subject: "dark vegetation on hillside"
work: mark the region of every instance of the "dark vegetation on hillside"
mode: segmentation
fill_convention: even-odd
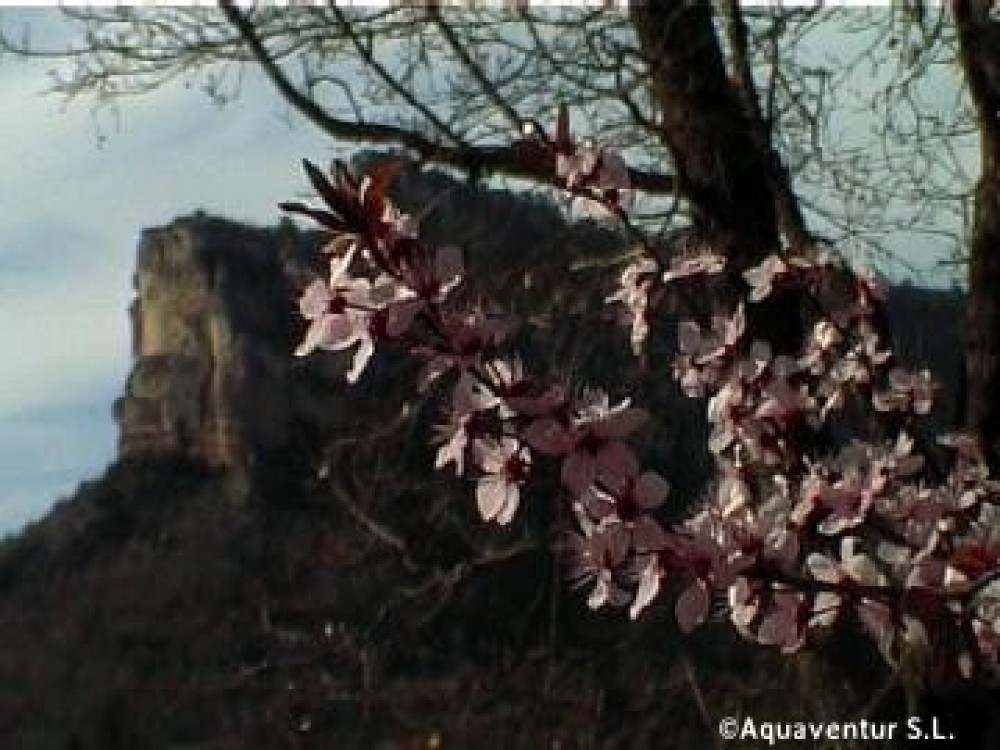
[[[847,720],[864,707],[887,677],[867,642],[787,659],[735,641],[725,623],[712,624],[688,639],[679,639],[669,607],[659,607],[635,624],[618,612],[590,613],[579,593],[568,589],[554,544],[565,527],[555,500],[556,478],[528,499],[515,527],[502,532],[477,520],[470,485],[432,470],[430,435],[440,405],[413,400],[414,367],[389,351],[376,359],[369,377],[353,390],[340,383],[341,358],[332,355],[290,364],[290,375],[307,390],[332,392],[338,420],[304,420],[285,445],[261,451],[249,465],[212,470],[196,459],[165,456],[123,458],[22,534],[0,545],[0,747],[105,750],[155,748],[670,748],[715,746],[715,722],[726,713],[778,718]],[[675,508],[694,497],[707,468],[699,404],[680,399],[663,369],[646,368],[627,353],[627,343],[601,303],[607,281],[600,268],[570,272],[571,260],[598,255],[618,243],[605,229],[562,226],[555,208],[539,201],[515,204],[502,193],[482,193],[442,176],[418,180],[410,175],[402,186],[404,208],[417,209],[447,190],[450,196],[424,222],[428,235],[467,246],[473,277],[486,279],[487,292],[534,322],[518,343],[544,371],[573,374],[597,384],[635,383],[634,396],[661,418],[643,433],[640,451],[673,480]],[[893,312],[903,352],[927,362],[952,385],[959,368],[956,324],[961,301],[954,295],[901,287],[893,292]],[[274,351],[291,352],[300,326],[276,327]],[[897,720],[904,715],[893,692],[876,711]],[[233,266],[247,261],[235,247],[219,261]],[[208,231],[238,231],[226,223],[202,218]],[[293,313],[286,298],[253,301]],[[665,344],[652,360],[666,361]]]

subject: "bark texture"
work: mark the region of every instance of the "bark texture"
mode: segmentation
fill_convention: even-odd
[[[649,62],[652,90],[662,117],[661,137],[672,154],[681,192],[691,201],[697,228],[711,237],[728,256],[742,265],[754,262],[777,245],[779,238],[774,197],[770,184],[769,165],[754,133],[755,127],[727,76],[710,3],[688,3],[681,0],[656,1],[634,5],[631,12],[638,39]]]
[[[966,367],[965,424],[979,436],[994,468],[998,466],[1000,429],[1000,21],[990,19],[990,3],[986,0],[956,0],[953,6],[960,44],[960,59],[975,108],[981,148],[981,173],[976,187],[974,221],[969,245],[968,290],[965,349]]]
[[[691,204],[696,236],[728,259],[730,272],[736,285],[743,270],[778,249],[781,243],[780,192],[777,188],[776,158],[763,135],[762,123],[745,105],[727,73],[719,40],[713,21],[712,3],[680,0],[656,0],[632,5],[631,14],[638,40],[648,61],[652,93],[662,117],[660,136],[672,154],[678,187]],[[777,296],[748,310],[753,333],[770,340],[778,351],[794,351],[801,339],[802,327],[795,296]],[[786,181],[786,196],[792,195]]]

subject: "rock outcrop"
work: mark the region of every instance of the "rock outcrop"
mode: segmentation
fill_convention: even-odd
[[[253,465],[262,454],[285,449],[310,429],[345,428],[351,420],[350,400],[359,394],[383,388],[406,364],[380,354],[362,383],[347,392],[341,376],[348,357],[328,354],[297,360],[290,356],[304,327],[294,304],[309,275],[320,271],[319,234],[298,231],[289,222],[276,229],[253,228],[198,213],[143,232],[138,249],[134,284],[136,297],[131,310],[134,366],[115,409],[119,430],[119,452],[122,457],[182,455],[221,468]],[[509,193],[477,189],[439,173],[424,173],[411,166],[402,171],[395,196],[402,208],[422,216],[422,233],[432,241],[462,244],[473,275],[487,281],[485,287],[503,297],[508,308],[536,316],[575,305],[567,296],[580,291],[580,283],[554,284],[541,274],[557,272],[558,265],[539,261],[593,254],[616,247],[612,233],[593,226],[568,227],[553,204],[526,196],[513,201]]]
[[[134,364],[123,395],[116,404],[121,456],[177,453],[202,459],[211,466],[237,466],[253,460],[254,453],[285,444],[292,424],[288,351],[292,337],[294,292],[290,272],[314,253],[319,241],[288,226],[277,230],[254,229],[197,214],[144,232],[139,245],[134,283],[137,296],[131,310]]]
[[[179,455],[200,460],[215,468],[252,465],[262,454],[287,448],[299,436],[349,426],[354,396],[387,387],[386,355],[380,354],[360,385],[346,390],[341,373],[348,357],[327,354],[298,361],[289,356],[303,330],[294,307],[297,292],[320,267],[320,235],[298,231],[289,222],[276,229],[251,228],[199,213],[144,232],[138,249],[135,279],[136,298],[132,308],[134,367],[116,407],[121,455]],[[503,300],[505,308],[535,322],[549,359],[574,358],[577,377],[588,372],[593,381],[611,387],[627,373],[648,398],[685,423],[700,422],[700,408],[676,395],[662,375],[639,368],[621,345],[624,335],[611,328],[581,344],[580,327],[606,324],[608,309],[599,309],[608,275],[599,269],[601,255],[620,253],[621,242],[612,232],[592,224],[568,225],[550,202],[472,187],[440,173],[424,172],[410,165],[399,176],[394,197],[403,209],[421,217],[422,234],[432,242],[463,245],[471,275],[489,296]],[[953,342],[962,301],[957,294],[904,287],[892,289],[889,311],[902,361],[928,365],[945,384],[935,426],[946,427],[955,409],[955,388],[961,368]],[[678,428],[653,438],[685,467],[691,465],[690,445],[678,444]],[[567,273],[567,268],[586,266],[581,257],[599,268]],[[949,331],[951,335],[926,338],[924,330]],[[912,326],[913,315],[929,319],[926,326]],[[369,155],[358,158],[362,165],[380,157]],[[390,357],[392,370],[407,366]],[[666,363],[669,352],[660,351],[658,358]]]

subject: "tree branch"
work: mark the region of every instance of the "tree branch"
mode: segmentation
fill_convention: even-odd
[[[968,284],[969,288],[965,336],[966,379],[965,404],[965,423],[977,436],[994,471],[1000,466],[1000,326],[1000,217],[1000,22],[990,18],[991,3],[986,0],[955,0],[953,7],[960,45],[960,59],[975,109],[980,134],[981,172],[975,194],[975,211],[969,246]]]
[[[480,67],[469,55],[467,50],[457,37],[451,27],[444,19],[437,5],[432,4],[428,7],[428,12],[449,45],[454,54],[477,82],[485,95],[501,110],[517,133],[525,121],[509,102],[500,95],[493,84],[488,80]]]
[[[257,35],[253,23],[229,0],[221,0],[220,7],[266,76],[285,100],[324,133],[340,140],[394,144],[413,151],[420,159],[457,168],[470,173],[500,174],[561,187],[552,165],[542,158],[534,144],[522,142],[511,145],[449,146],[438,143],[414,131],[386,124],[345,120],[335,116],[297,88],[271,56]],[[676,184],[673,176],[645,170],[629,169],[631,185],[636,189],[655,194],[673,194]]]

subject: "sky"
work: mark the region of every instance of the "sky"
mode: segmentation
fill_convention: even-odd
[[[0,57],[0,238],[0,484],[0,535],[17,530],[25,523],[42,515],[57,498],[70,494],[81,480],[98,476],[114,454],[117,435],[111,409],[130,369],[130,330],[128,314],[135,249],[141,231],[197,210],[262,225],[278,222],[277,202],[304,194],[299,162],[304,157],[325,164],[336,153],[332,142],[294,114],[262,80],[248,75],[239,98],[220,109],[196,86],[172,85],[122,104],[120,119],[94,118],[89,101],[82,99],[67,106],[59,97],[45,93],[51,62]],[[31,23],[36,34],[60,39],[57,10],[3,11],[4,25]],[[938,88],[946,107],[956,84],[951,78]]]
[[[265,226],[279,221],[277,202],[303,193],[300,161],[304,156],[325,164],[331,156],[330,142],[306,124],[289,117],[285,105],[261,81],[247,80],[242,98],[220,109],[200,91],[179,84],[124,104],[117,128],[107,116],[96,125],[89,103],[82,100],[68,107],[56,96],[44,94],[52,62],[0,58],[0,268],[0,504],[0,535],[42,515],[56,498],[71,493],[81,480],[98,476],[115,453],[116,434],[111,405],[120,392],[130,367],[129,307],[135,250],[142,229],[168,223],[175,217],[199,210]],[[35,25],[53,21],[55,10],[20,12]]]

